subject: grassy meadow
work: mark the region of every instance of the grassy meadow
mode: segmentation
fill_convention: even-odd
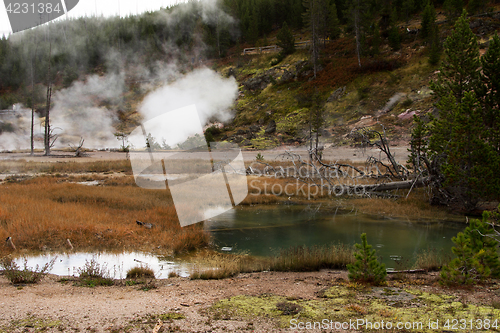
[[[182,253],[208,248],[210,243],[209,234],[203,230],[203,223],[181,228],[168,190],[151,190],[140,188],[135,184],[129,160],[80,162],[28,162],[19,160],[1,162],[0,173],[9,174],[0,185],[0,238],[12,237],[17,253],[28,253],[40,251],[69,251],[68,238],[75,250],[82,251],[143,251],[163,254]],[[357,196],[335,196],[314,187],[308,188],[293,178],[268,176],[248,176],[249,194],[241,204],[245,205],[268,204],[279,204],[285,202],[307,203],[311,200],[333,202],[343,208],[357,209],[361,212],[418,219],[425,218],[447,218],[450,214],[429,205],[425,189],[414,189],[407,198],[405,193],[399,193],[399,198],[369,198]],[[10,253],[14,250],[5,243],[0,246],[0,254]],[[136,220],[154,224],[152,229],[137,225]],[[98,181],[99,186],[86,186],[78,182]],[[347,178],[338,183],[352,184],[353,180]],[[284,168],[293,166],[289,163],[282,164]],[[374,182],[367,177],[363,183]],[[271,166],[278,167],[277,162],[272,162]],[[286,187],[286,193],[278,191]]]
[[[206,246],[209,240],[201,225],[197,225],[181,228],[177,220],[175,210],[167,192],[158,190],[145,190],[130,184],[118,186],[87,186],[68,182],[62,177],[52,177],[44,176],[18,182],[11,182],[1,185],[0,200],[0,237],[11,237],[18,251],[35,251],[52,250],[59,251],[68,249],[67,238],[77,250],[134,250],[168,252],[183,252]],[[148,229],[136,224],[136,220],[154,224],[153,228]],[[130,175],[125,181],[134,181]],[[3,246],[3,252],[11,250]]]

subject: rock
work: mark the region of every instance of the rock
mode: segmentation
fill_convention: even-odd
[[[398,118],[402,120],[412,119],[414,115],[418,115],[419,113],[418,111],[410,110],[412,109],[407,109],[406,111],[398,115]]]
[[[262,75],[260,75],[249,79],[242,83],[247,90],[262,90],[266,88],[271,81],[271,76],[266,74]]]
[[[143,222],[136,220],[136,223],[141,226],[145,226],[143,227],[150,229],[155,226],[153,225],[155,224],[144,222]]]
[[[266,128],[265,133],[267,135],[275,133],[276,129],[276,122],[273,120],[271,120]]]
[[[260,130],[260,126],[256,125],[252,125],[249,127],[249,131],[252,132],[258,132]]]
[[[476,20],[469,22],[469,25],[470,29],[474,29],[478,27],[483,26],[483,21],[479,19],[477,20]]]
[[[242,146],[251,146],[253,145],[251,141],[247,139],[243,141],[240,143]]]
[[[296,74],[293,73],[285,69],[284,72],[281,77],[280,82],[285,82],[291,80],[295,78]]]
[[[230,76],[236,77],[236,72],[234,67],[233,67],[229,68],[229,69],[227,73],[227,77],[232,77]]]
[[[240,129],[236,132],[236,135],[246,135],[248,132],[244,130]]]
[[[342,97],[345,92],[346,88],[346,86],[344,86],[342,87],[337,89],[331,94],[327,100],[327,102],[332,102]]]
[[[230,137],[230,141],[238,143],[240,143],[245,140],[245,138],[241,136],[237,135],[234,135],[231,139]]]

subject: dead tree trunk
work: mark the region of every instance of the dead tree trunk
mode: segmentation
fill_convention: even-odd
[[[32,88],[31,109],[31,121],[30,138],[31,154],[33,157],[34,153],[34,121],[35,99],[35,83],[34,85],[35,77],[35,68],[37,49],[38,43],[37,45],[36,33],[35,36],[35,49],[34,54],[32,60],[31,68],[32,84]]]
[[[48,70],[48,74],[47,97],[46,107],[45,124],[45,155],[48,156],[50,155],[51,143],[51,139],[50,118],[50,114],[51,96],[52,92],[51,71],[51,45],[50,34],[49,37],[49,47]],[[50,33],[50,24],[49,26],[49,35]]]

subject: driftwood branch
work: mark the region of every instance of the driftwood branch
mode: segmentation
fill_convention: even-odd
[[[387,274],[395,274],[402,273],[411,274],[422,273],[426,273],[427,271],[423,269],[415,269],[411,270],[407,270],[391,271],[387,271]]]

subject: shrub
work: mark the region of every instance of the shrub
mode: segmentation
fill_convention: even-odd
[[[137,266],[128,270],[127,273],[126,278],[155,278],[155,276],[154,272],[151,268],[142,266]]]
[[[303,307],[297,304],[290,302],[281,302],[276,304],[276,306],[278,310],[282,312],[282,315],[296,315],[300,312],[304,310]]]
[[[0,267],[2,267],[4,271],[4,274],[9,281],[13,284],[37,283],[43,279],[48,272],[52,269],[56,259],[56,257],[41,267],[37,264],[35,268],[28,267],[26,257],[24,260],[24,265],[23,270],[18,266],[11,257],[5,257],[0,260]]]
[[[110,276],[109,270],[106,264],[100,265],[94,257],[90,261],[86,260],[85,265],[82,267],[77,269],[81,282],[81,285],[93,287],[96,286],[110,286],[114,284],[113,280]]]
[[[477,219],[473,219],[469,222],[469,226],[463,232],[459,232],[452,240],[456,246],[452,248],[452,252],[457,256],[452,261],[441,270],[441,283],[446,285],[465,284],[474,284],[481,280],[492,276],[497,278],[500,274],[500,262],[497,250],[498,243],[488,235],[495,234],[493,229],[487,222],[489,214],[485,212],[482,220]]]
[[[371,245],[368,246],[366,232],[361,235],[362,244],[355,244],[355,246],[359,251],[354,254],[356,261],[352,264],[347,265],[349,272],[348,276],[351,281],[356,281],[370,283],[377,285],[385,282],[387,273],[386,271],[385,264],[380,264],[375,255],[376,251],[372,249]]]

